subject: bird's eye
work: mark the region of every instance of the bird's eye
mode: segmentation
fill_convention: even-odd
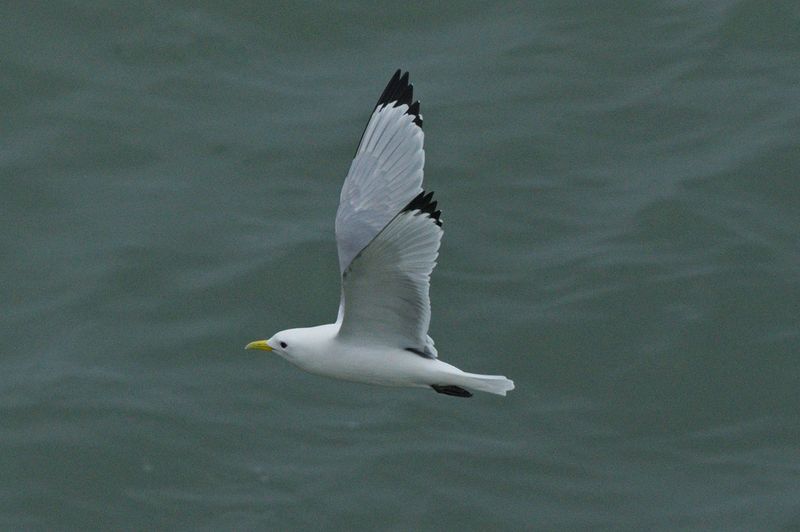
[[[280,345],[281,348],[286,348],[287,346],[286,342],[281,341],[279,345]]]

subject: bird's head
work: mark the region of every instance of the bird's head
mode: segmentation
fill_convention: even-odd
[[[296,335],[293,330],[286,330],[277,333],[267,340],[259,340],[251,342],[245,346],[245,349],[256,349],[265,351],[274,352],[284,358],[291,358],[292,347],[296,342]]]

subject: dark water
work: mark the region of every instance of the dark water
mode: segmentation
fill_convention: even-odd
[[[503,6],[468,2],[422,7],[392,3],[90,2],[5,3],[0,9],[0,309],[0,529],[548,529],[778,529],[800,527],[800,10],[796,2],[544,2]],[[434,274],[432,332],[442,358],[471,371],[507,374],[518,386],[506,399],[483,395],[465,401],[416,390],[383,389],[308,376],[276,358],[241,350],[245,343],[287,327],[327,322],[335,318],[339,287],[332,223],[339,189],[370,108],[389,76],[398,66],[410,70],[426,121],[426,184],[441,197],[446,233],[439,267]]]

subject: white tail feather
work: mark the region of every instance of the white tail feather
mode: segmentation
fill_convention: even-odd
[[[514,382],[504,376],[496,375],[488,375],[474,374],[464,372],[457,376],[458,380],[458,385],[474,390],[486,392],[503,396],[506,396],[507,392],[515,388]]]

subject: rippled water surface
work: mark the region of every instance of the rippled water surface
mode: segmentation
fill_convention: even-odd
[[[800,28],[800,9],[795,2],[544,2],[508,5],[463,2],[428,6],[365,2],[94,2],[6,3],[0,10],[0,302],[0,529],[390,529],[772,529],[800,527]],[[481,394],[465,401],[428,392],[354,385],[304,374],[276,357],[241,350],[245,343],[288,327],[334,320],[339,292],[333,219],[344,174],[369,112],[389,76],[398,67],[410,70],[426,121],[426,185],[440,196],[446,233],[432,288],[432,333],[442,358],[470,371],[507,374],[518,388],[505,399]]]

